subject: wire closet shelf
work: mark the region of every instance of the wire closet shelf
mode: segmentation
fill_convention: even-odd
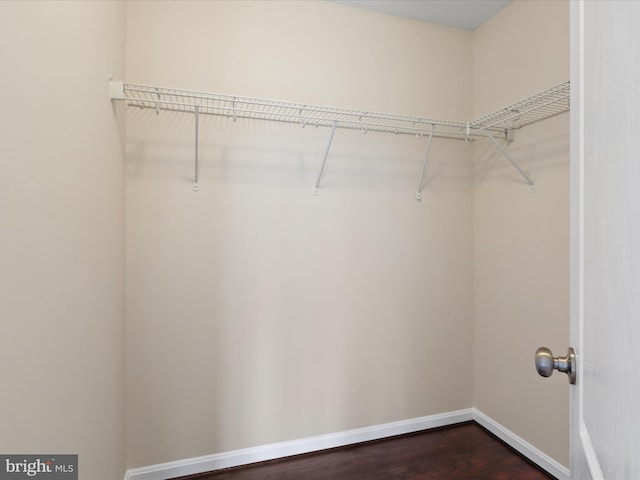
[[[470,141],[477,137],[488,137],[509,138],[509,132],[569,110],[569,82],[565,82],[518,102],[472,121],[456,121],[422,117],[371,112],[341,108],[312,105],[257,98],[185,90],[111,81],[111,100],[125,100],[128,106],[166,111],[172,111],[223,116],[234,119],[250,119],[298,124],[303,127],[309,125],[357,130],[363,133],[372,132],[422,136],[431,135],[436,138],[446,138]]]
[[[474,131],[498,131],[509,132],[566,112],[570,110],[570,82],[566,81],[539,93],[470,122],[470,129]]]
[[[199,190],[198,164],[199,124],[198,119],[201,114],[223,116],[230,118],[258,120],[298,124],[303,128],[307,125],[332,128],[315,186],[316,196],[336,129],[360,130],[364,135],[368,132],[414,135],[420,140],[425,135],[428,139],[417,188],[415,194],[417,200],[421,200],[422,183],[433,137],[469,141],[479,137],[487,137],[518,171],[535,192],[535,183],[496,139],[512,140],[512,131],[570,110],[570,82],[565,82],[518,102],[472,121],[454,121],[420,117],[370,112],[238,96],[184,90],[110,81],[110,95],[112,101],[125,101],[128,106],[146,109],[181,112],[194,114],[195,121],[194,176],[193,190]]]

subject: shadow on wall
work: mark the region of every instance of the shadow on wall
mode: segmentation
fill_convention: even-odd
[[[498,140],[512,158],[532,179],[535,183],[537,173],[545,170],[551,170],[562,167],[566,167],[569,161],[568,153],[569,149],[569,113],[567,112],[538,124],[530,125],[523,131],[514,131],[514,140],[505,144],[504,140]],[[528,187],[529,185],[510,162],[490,141],[484,139],[475,142],[474,180],[477,184],[489,181],[516,182]]]
[[[242,119],[234,120],[221,117],[202,116],[200,121],[198,154],[200,182],[207,184],[281,188],[285,186],[313,188],[317,181],[330,134],[330,128],[307,125],[304,129],[296,125]],[[378,191],[406,190],[409,197],[415,192],[426,150],[427,137],[395,136],[370,132],[366,134],[349,130],[337,130],[321,180],[321,188],[338,188]],[[129,108],[127,112],[127,177],[170,182],[177,181],[192,183],[195,175],[195,122],[192,114],[167,112]],[[456,140],[434,139],[421,188],[436,191],[449,191],[467,180],[470,146]]]

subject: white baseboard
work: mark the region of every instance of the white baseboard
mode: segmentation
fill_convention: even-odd
[[[473,408],[395,422],[295,440],[198,457],[144,467],[131,469],[126,472],[125,480],[163,480],[237,466],[332,448],[405,434],[458,423],[473,420]]]
[[[569,470],[520,437],[475,408],[450,412],[329,434],[249,448],[132,469],[126,471],[125,480],[166,480],[177,477],[201,473],[311,452],[395,436],[454,424],[467,421],[474,420],[524,456],[560,480],[569,480]]]
[[[559,463],[538,449],[479,410],[474,408],[474,420],[521,454],[546,471],[560,480],[570,480],[569,469]]]

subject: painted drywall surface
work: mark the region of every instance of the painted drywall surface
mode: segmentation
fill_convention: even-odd
[[[471,105],[470,32],[413,21],[322,1],[247,1],[238,5],[232,1],[198,2],[158,2],[128,1],[127,81],[153,84],[161,80],[174,87],[367,110],[410,115],[428,115],[436,118],[465,119],[469,117]]]
[[[122,75],[124,67],[124,3],[115,2],[0,2],[0,63],[2,70],[3,107],[0,111],[0,232],[0,295],[1,313],[0,358],[3,388],[0,397],[0,452],[5,453],[78,453],[81,478],[106,479],[122,478],[124,467],[124,321],[123,149],[108,97],[108,74]]]
[[[569,386],[565,375],[556,373],[549,379],[539,378],[534,367],[534,352],[538,346],[549,346],[556,355],[564,355],[568,346],[569,306],[569,116],[565,114],[515,132],[515,139],[506,149],[536,183],[536,192],[532,194],[524,179],[489,141],[478,141],[474,147],[474,404],[482,411],[556,460],[568,466],[568,406]],[[476,116],[486,108],[495,109],[568,79],[569,60],[568,23],[568,2],[521,2],[515,1],[474,33],[474,71]]]
[[[473,32],[473,60],[474,68],[473,91],[473,110],[474,118],[503,107],[546,89],[559,83],[569,80],[569,2],[564,0],[515,0],[485,24]]]
[[[472,261],[471,152],[465,143],[434,139],[421,203],[414,196],[426,139],[337,131],[317,198],[312,192],[329,135],[328,129],[260,123],[202,116],[200,135],[200,192],[192,192],[194,119],[189,115],[127,110],[126,222],[127,242],[127,465],[134,467],[466,408],[471,404]],[[471,34],[322,2],[131,2],[127,8],[127,76],[130,81],[384,111],[467,118],[471,108]],[[424,55],[431,45],[439,45],[433,55]]]

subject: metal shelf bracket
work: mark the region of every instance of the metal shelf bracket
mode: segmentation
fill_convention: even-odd
[[[415,196],[417,201],[419,201],[422,199],[421,192],[424,175],[426,166],[430,151],[431,144],[433,137],[433,128],[429,135],[429,139],[428,137],[427,145],[423,161],[419,180]]]
[[[531,188],[531,192],[535,192],[535,185],[531,178],[527,175],[521,167],[517,164],[500,144],[496,140],[492,135],[488,134],[487,136],[493,143],[496,147],[511,163],[525,179]]]
[[[337,122],[333,122],[332,128],[329,140],[326,148],[318,177],[315,186],[314,195],[318,196],[319,192],[319,186],[323,173],[328,155],[333,141],[335,132],[337,127]]]
[[[199,170],[198,172],[199,164],[199,113],[200,109],[199,105],[194,107],[195,131],[195,148],[194,146],[195,154],[195,158],[194,179],[193,190],[197,192],[199,189]]]

